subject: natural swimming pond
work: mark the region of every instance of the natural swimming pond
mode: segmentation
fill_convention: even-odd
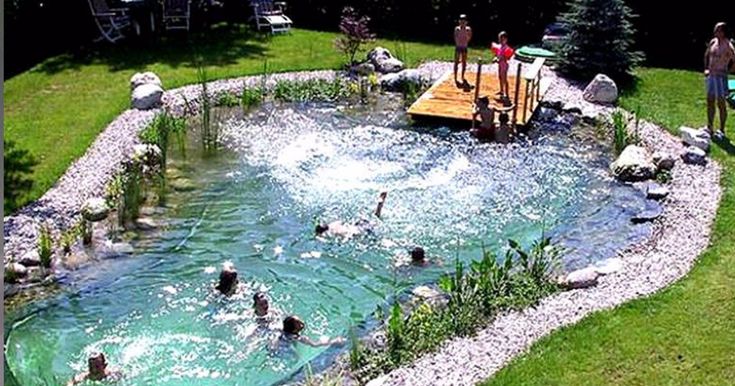
[[[483,246],[499,249],[509,237],[527,245],[545,230],[568,249],[563,266],[576,269],[609,257],[650,233],[647,225],[633,225],[629,219],[648,205],[643,194],[608,177],[609,151],[587,135],[590,130],[561,121],[531,133],[530,139],[511,145],[479,144],[464,131],[410,124],[390,101],[387,107],[353,108],[325,104],[264,106],[246,117],[228,121],[224,137],[232,149],[205,159],[191,152],[170,162],[198,188],[189,192],[170,192],[163,216],[168,226],[135,240],[136,253],[130,257],[103,260],[67,275],[68,288],[60,294],[6,314],[7,363],[21,385],[64,382],[84,367],[91,351],[105,351],[109,362],[126,373],[122,384],[205,385],[269,385],[287,381],[307,363],[317,363],[338,348],[268,348],[276,333],[258,326],[253,317],[251,295],[258,290],[267,290],[273,306],[285,314],[296,314],[306,321],[306,336],[346,336],[350,328],[369,321],[374,310],[396,293],[419,284],[436,281],[440,274],[451,270],[456,256],[465,262],[479,257]],[[377,221],[372,233],[348,241],[318,240],[313,236],[316,221],[369,219],[380,191],[389,192],[381,220]],[[233,262],[246,286],[235,298],[222,299],[211,290],[224,261]],[[399,265],[407,259],[407,250],[416,245],[424,246],[430,259],[444,262],[419,269]]]

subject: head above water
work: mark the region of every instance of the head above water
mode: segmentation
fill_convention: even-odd
[[[478,104],[481,106],[488,106],[489,104],[489,97],[485,95],[484,95],[478,98]]]
[[[498,39],[501,44],[506,44],[508,39],[508,35],[507,35],[506,31],[501,31],[498,35]]]
[[[253,297],[253,305],[255,312],[256,316],[264,316],[268,314],[269,308],[269,301],[267,296],[264,292],[258,291],[260,292],[255,293]]]
[[[507,112],[504,112],[499,115],[499,122],[502,124],[507,124],[509,121],[509,117]]]
[[[414,247],[411,251],[410,253],[412,262],[415,263],[424,263],[425,261],[425,252],[423,248],[421,247]]]
[[[727,24],[724,22],[720,22],[715,25],[714,30],[714,36],[718,38],[727,38]]]
[[[324,233],[329,230],[329,228],[328,224],[322,223],[320,223],[316,225],[315,230],[316,235],[320,235]]]
[[[216,288],[218,291],[225,295],[231,295],[234,291],[238,283],[237,272],[232,265],[225,265],[220,273],[219,278],[219,282]]]
[[[104,354],[100,352],[93,354],[89,356],[88,361],[88,370],[90,378],[94,380],[99,380],[105,377],[107,365],[106,359]]]
[[[288,334],[299,335],[304,328],[305,324],[297,315],[292,315],[285,318],[283,322],[283,331]]]

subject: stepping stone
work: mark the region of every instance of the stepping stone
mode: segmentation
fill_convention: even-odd
[[[663,199],[669,195],[669,189],[665,187],[658,184],[650,184],[647,188],[646,194],[648,199],[659,200]]]

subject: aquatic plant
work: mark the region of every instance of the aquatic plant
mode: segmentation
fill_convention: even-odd
[[[174,116],[165,109],[163,112],[156,116],[152,122],[139,134],[141,141],[146,144],[152,144],[158,146],[161,152],[161,171],[165,170],[170,139],[172,135],[183,136],[187,127],[185,118],[177,117]]]
[[[199,99],[200,109],[199,113],[200,131],[202,145],[205,151],[209,151],[216,150],[219,144],[219,124],[213,124],[212,115],[212,109],[214,106],[213,97],[208,90],[208,84],[209,80],[206,70],[202,65],[197,68],[197,77],[200,88],[200,95]]]
[[[78,230],[74,225],[61,233],[59,240],[60,246],[64,254],[70,253],[72,245],[74,244],[79,236]]]
[[[354,375],[361,381],[366,381],[416,358],[423,353],[433,351],[450,337],[471,335],[501,311],[526,307],[555,292],[558,288],[553,279],[563,250],[551,244],[551,239],[543,236],[527,249],[522,248],[518,242],[510,240],[502,261],[498,262],[497,255],[489,251],[483,251],[482,259],[472,262],[468,269],[457,258],[454,273],[443,275],[438,284],[448,298],[445,306],[422,303],[406,316],[397,302],[392,305],[385,327],[387,344],[383,348],[369,349],[354,341],[350,354],[350,363]]]
[[[264,94],[264,90],[258,87],[244,87],[241,95],[240,102],[243,109],[247,109],[258,105],[262,102]]]
[[[273,91],[273,97],[277,100],[284,102],[328,102],[333,101],[350,96],[359,91],[359,87],[356,89],[350,86],[350,82],[336,76],[333,80],[319,79],[312,79],[305,81],[282,80],[277,82]]]
[[[238,106],[239,102],[237,97],[233,94],[226,92],[222,92],[217,95],[215,105],[219,107],[233,107]]]
[[[614,137],[614,150],[616,155],[620,155],[626,146],[633,144],[639,144],[641,141],[637,129],[639,122],[635,115],[632,119],[636,119],[635,128],[632,132],[628,130],[630,121],[622,110],[618,109],[611,114],[611,123],[613,127]]]
[[[53,251],[53,242],[51,234],[51,230],[48,224],[42,224],[39,229],[38,248],[38,252],[42,267],[48,268],[51,266]]]

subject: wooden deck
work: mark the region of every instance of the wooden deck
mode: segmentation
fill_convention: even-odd
[[[471,87],[460,88],[454,82],[453,72],[449,71],[445,74],[435,83],[408,109],[408,113],[413,116],[430,117],[471,121],[475,94],[476,72],[466,72],[466,78]],[[517,117],[517,125],[523,126],[530,120],[534,110],[539,104],[534,101],[531,107],[530,98],[528,104],[524,103],[526,94],[526,79],[520,79]],[[497,108],[503,107],[500,101],[496,100],[496,94],[500,89],[497,74],[489,73],[482,73],[480,83],[480,96],[485,95],[489,97],[493,106]],[[516,77],[509,74],[510,97],[511,101],[515,101]],[[540,96],[543,96],[551,83],[542,79],[540,83]],[[524,118],[524,108],[526,112]]]

